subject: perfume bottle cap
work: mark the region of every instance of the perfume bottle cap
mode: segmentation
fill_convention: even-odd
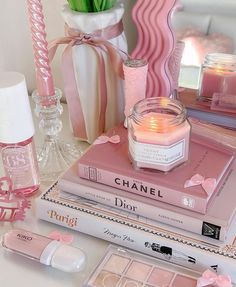
[[[8,144],[18,143],[26,140],[32,137],[34,133],[34,127],[30,105],[28,95],[25,78],[24,75],[16,72],[0,72],[0,142]]]

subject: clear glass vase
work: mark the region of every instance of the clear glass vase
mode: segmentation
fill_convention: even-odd
[[[61,132],[63,125],[60,117],[63,111],[63,108],[60,101],[62,94],[59,89],[55,89],[55,95],[51,96],[39,96],[36,89],[33,93],[32,96],[35,103],[35,113],[39,120],[39,128],[44,137],[43,145],[37,150],[37,155],[39,166],[41,181],[55,181],[61,173],[67,169],[81,154],[80,150],[75,144],[71,143],[67,143],[59,140],[59,133]]]

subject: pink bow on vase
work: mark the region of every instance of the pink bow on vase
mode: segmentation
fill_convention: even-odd
[[[199,278],[197,282],[197,286],[196,287],[212,286],[217,287],[232,287],[231,279],[230,276],[226,275],[218,275],[215,273],[209,270],[207,270],[203,273],[202,277]]]
[[[188,180],[187,179],[184,185],[184,188],[186,188],[194,186],[201,185],[204,190],[205,190],[208,195],[210,195],[214,192],[216,185],[216,179],[214,178],[207,178],[205,179],[202,175],[198,174],[196,174],[193,176]]]
[[[54,240],[60,241],[60,242],[68,245],[72,243],[74,239],[75,238],[71,235],[66,233],[60,233],[59,231],[55,230],[56,231],[52,231],[48,236],[50,238]]]
[[[118,49],[108,41],[117,37],[123,33],[123,24],[121,20],[120,22],[102,29],[98,30],[90,34],[84,33],[69,27],[66,23],[65,28],[67,36],[57,39],[49,43],[49,59],[52,61],[56,52],[58,47],[62,44],[67,45],[62,55],[62,70],[64,81],[64,89],[66,96],[73,132],[75,136],[83,139],[87,139],[87,133],[81,104],[74,71],[72,52],[74,46],[85,45],[89,46],[96,54],[99,64],[99,74],[100,106],[100,113],[98,121],[100,135],[105,129],[105,117],[107,105],[107,89],[104,53],[105,52],[110,60],[110,62],[114,71],[120,78],[124,79],[123,66],[122,67],[123,60],[121,56],[121,52],[125,57],[129,56],[125,52]]]
[[[119,135],[115,135],[110,137],[103,135],[100,136],[95,140],[93,144],[96,145],[100,144],[104,144],[108,142],[115,144],[119,143],[120,141],[120,137]]]

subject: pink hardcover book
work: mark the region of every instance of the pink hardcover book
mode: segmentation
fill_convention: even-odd
[[[153,220],[179,228],[211,238],[218,240],[225,241],[229,227],[236,211],[236,194],[232,180],[235,175],[231,172],[217,194],[214,200],[210,202],[208,209],[206,214],[202,214],[188,210],[172,205],[145,197],[106,185],[81,178],[77,175],[77,161],[58,179],[58,185],[61,191],[67,192],[93,201],[99,204],[103,204],[118,209],[122,212],[126,211]],[[227,208],[222,208],[222,206],[227,206]]]
[[[83,178],[108,185],[140,195],[188,209],[202,213],[206,213],[207,207],[209,203],[221,186],[229,172],[234,159],[234,154],[232,150],[220,144],[208,141],[198,136],[191,137],[189,161],[168,173],[144,170],[138,170],[134,169],[128,155],[128,149],[127,130],[121,125],[110,130],[107,134],[108,137],[115,135],[120,135],[120,142],[115,144],[109,141],[103,144],[93,144],[82,157],[78,160],[78,175]],[[194,180],[194,175],[200,175],[204,179],[197,185],[185,188],[185,182]],[[215,179],[215,184],[211,191],[207,190],[206,186],[208,181],[210,182]]]

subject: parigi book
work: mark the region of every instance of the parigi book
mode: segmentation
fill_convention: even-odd
[[[108,142],[101,144],[93,144],[80,158],[78,162],[78,175],[83,178],[117,188],[143,196],[201,213],[206,213],[208,203],[212,200],[226,178],[234,159],[234,155],[231,149],[217,143],[210,142],[199,136],[191,137],[189,161],[184,164],[167,173],[144,170],[135,170],[128,156],[128,147],[127,130],[121,125],[112,129],[107,133],[108,137],[115,135],[120,135],[120,142],[116,144]],[[185,182],[190,179],[198,173],[206,179],[216,179],[216,184],[211,193],[206,192],[201,184],[184,189]]]
[[[214,124],[228,128],[234,129],[235,131],[236,127],[236,114],[231,112],[226,112],[211,110],[208,106],[201,104],[197,101],[197,90],[187,89],[185,89],[178,94],[179,98],[179,100],[183,103],[187,110],[187,114],[188,116]]]
[[[196,271],[201,272],[210,269],[217,271],[221,274],[229,274],[232,278],[233,282],[236,282],[236,220],[232,222],[232,227],[229,232],[229,236],[226,242],[222,242],[218,241],[198,235],[175,228],[168,226],[135,214],[120,210],[85,199],[69,193],[61,192],[56,184],[35,200],[37,213],[38,218],[108,241],[164,260],[187,267]]]
[[[207,212],[205,215],[151,199],[102,184],[94,182],[78,177],[77,172],[77,161],[58,179],[58,185],[61,190],[67,192],[92,200],[96,201],[102,204],[114,207],[122,211],[125,210],[131,213],[142,216],[192,232],[208,237],[224,241],[226,238],[229,227],[236,211],[236,194],[235,190],[236,180],[231,176],[232,170],[226,180],[218,192],[214,200],[210,202]],[[229,180],[231,184],[227,184]]]

